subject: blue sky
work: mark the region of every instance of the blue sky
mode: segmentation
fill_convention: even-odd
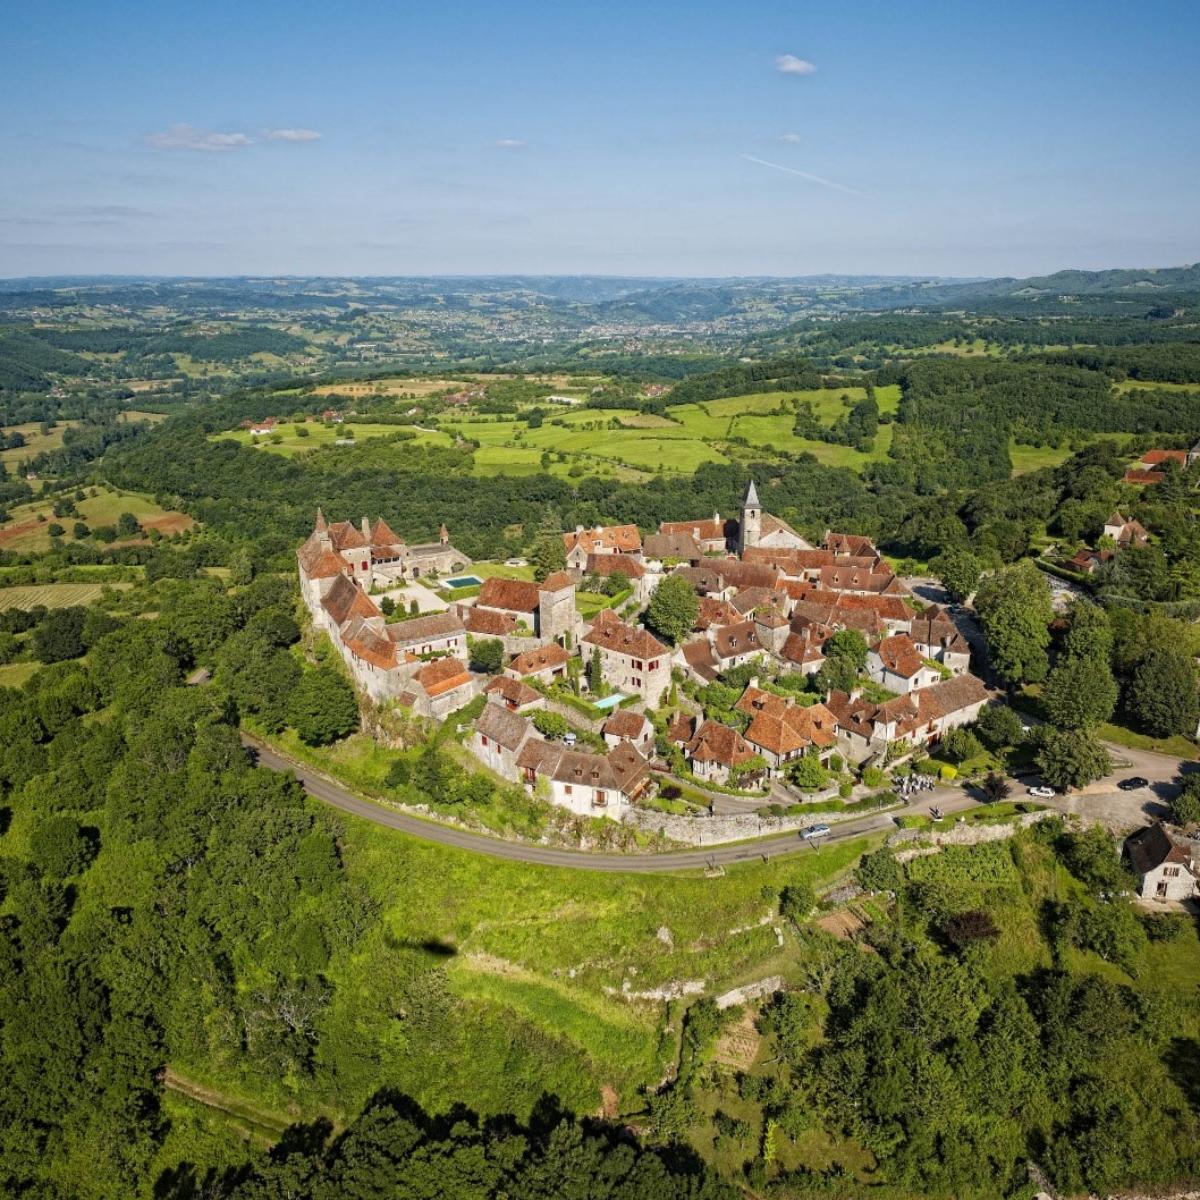
[[[850,273],[1023,275],[1070,267],[1173,265],[1200,259],[1200,2],[943,2],[625,3],[294,3],[57,2],[46,0],[7,12],[0,42],[0,274],[458,274],[518,272],[695,275]]]

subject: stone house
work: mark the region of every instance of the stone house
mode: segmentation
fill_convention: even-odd
[[[498,775],[514,783],[521,780],[522,774],[517,765],[518,755],[528,740],[538,737],[535,729],[525,717],[501,704],[488,703],[475,721],[469,747],[478,759]]]
[[[502,675],[492,679],[484,689],[488,703],[500,705],[510,711],[524,714],[540,708],[544,708],[546,704],[545,697],[522,680]]]
[[[603,755],[567,747],[561,742],[529,739],[516,758],[523,782],[534,788],[541,779],[549,786],[549,801],[582,816],[604,816],[619,820],[633,803],[652,788],[647,760],[629,743],[623,742]]]
[[[1164,902],[1177,902],[1190,899],[1197,894],[1197,881],[1200,876],[1200,866],[1197,862],[1195,843],[1169,830],[1163,824],[1155,824],[1133,834],[1125,841],[1125,852],[1132,868],[1138,877],[1138,895],[1145,900]]]
[[[752,681],[737,702],[736,709],[750,716],[750,722],[743,736],[747,744],[766,759],[772,775],[781,774],[788,764],[813,750],[824,764],[836,750],[839,728],[837,717],[825,705],[820,703],[805,707],[797,705],[788,698],[761,690]]]
[[[832,692],[825,704],[838,720],[840,748],[851,761],[862,764],[885,760],[891,743],[905,743],[910,749],[934,745],[946,731],[973,722],[990,697],[985,685],[976,676],[965,674],[878,704],[870,701],[858,694]]]
[[[407,688],[398,698],[400,703],[421,715],[443,720],[453,712],[467,704],[477,694],[479,682],[470,672],[465,661],[451,656],[446,656],[418,666],[410,678]]]
[[[933,685],[942,679],[941,671],[930,665],[909,635],[901,633],[885,638],[868,651],[866,669],[869,678],[889,689],[903,694]]]
[[[722,785],[728,784],[732,769],[753,760],[757,753],[736,729],[714,720],[705,720],[688,740],[683,749],[691,770],[700,779]]]
[[[653,727],[644,714],[625,709],[619,709],[606,720],[601,730],[605,743],[610,747],[615,747],[626,741],[648,758],[652,756],[654,751],[655,736]]]
[[[1111,538],[1118,548],[1124,548],[1130,546],[1145,546],[1149,540],[1149,534],[1140,523],[1126,518],[1117,510],[1108,517],[1103,527],[1103,535]]]
[[[636,525],[628,524],[617,526],[595,526],[591,530],[577,525],[575,532],[562,535],[567,568],[581,570],[586,567],[589,554],[617,554],[640,555],[642,550],[641,533]]]
[[[544,684],[567,677],[567,665],[573,656],[564,648],[556,643],[549,643],[517,655],[510,662],[504,672],[509,678],[525,681],[536,679]]]
[[[473,607],[483,613],[495,614],[491,617],[475,617],[476,621],[496,621],[497,617],[508,617],[512,623],[507,633],[491,636],[521,636],[522,627],[531,635],[546,641],[564,642],[576,636],[580,623],[575,604],[575,580],[566,571],[552,573],[543,583],[494,577],[485,580]]]
[[[603,610],[583,640],[582,653],[586,667],[594,650],[599,652],[603,677],[610,686],[627,695],[638,695],[649,704],[657,706],[671,685],[671,650],[643,628],[628,625],[609,610]]]

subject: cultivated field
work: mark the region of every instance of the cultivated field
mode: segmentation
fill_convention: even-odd
[[[99,598],[105,586],[118,590],[126,590],[134,585],[127,582],[113,582],[108,584],[94,583],[66,583],[8,587],[0,588],[0,611],[11,609],[30,610],[37,607],[58,608],[86,606]]]

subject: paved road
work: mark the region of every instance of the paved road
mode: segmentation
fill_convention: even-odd
[[[802,840],[794,833],[766,837],[743,843],[659,854],[600,854],[512,842],[447,826],[379,805],[355,794],[244,733],[241,738],[261,766],[277,771],[294,773],[310,795],[338,809],[363,819],[431,841],[500,858],[530,863],[614,873],[674,872],[770,859],[802,853],[819,853],[819,846]],[[895,828],[892,811],[834,825],[822,844]],[[974,806],[976,801],[962,792],[934,792],[922,796],[907,812],[927,812],[930,803],[938,803],[948,812]]]

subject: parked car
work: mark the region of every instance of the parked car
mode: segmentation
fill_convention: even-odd
[[[800,835],[802,839],[810,840],[829,835],[831,831],[829,826],[825,824],[816,824],[800,830]]]
[[[1027,789],[1027,793],[1031,796],[1044,799],[1053,798],[1056,794],[1054,789],[1044,786],[1032,786]]]
[[[1132,791],[1139,790],[1148,786],[1148,780],[1139,776],[1135,776],[1119,781],[1118,788],[1123,791]]]

